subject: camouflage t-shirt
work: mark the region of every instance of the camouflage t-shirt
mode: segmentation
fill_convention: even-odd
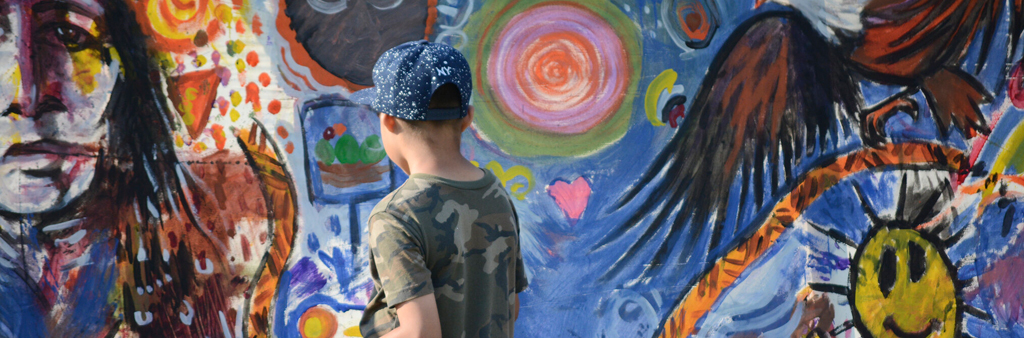
[[[395,306],[417,297],[433,293],[437,304],[443,337],[510,337],[515,293],[523,291],[527,285],[519,243],[518,219],[508,194],[491,171],[484,170],[486,176],[478,181],[461,182],[423,174],[414,174],[400,187],[383,199],[373,210],[369,218],[370,271],[374,284],[374,292],[361,320],[360,329],[364,337],[375,337],[385,334],[400,325]]]

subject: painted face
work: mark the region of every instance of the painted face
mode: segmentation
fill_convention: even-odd
[[[0,0],[0,109],[4,109],[0,121],[0,209],[16,213],[35,213],[59,209],[83,193],[89,186],[93,178],[99,152],[105,147],[107,131],[104,112],[120,68],[117,55],[110,45],[101,5],[93,0],[48,1],[44,0]]]
[[[922,237],[921,233],[913,229],[893,228],[884,226],[877,229],[874,235],[859,248],[854,263],[855,268],[851,276],[851,295],[855,321],[861,333],[868,337],[954,337],[959,319],[963,311],[957,297],[957,288],[953,278],[953,268],[945,254],[936,243]]]

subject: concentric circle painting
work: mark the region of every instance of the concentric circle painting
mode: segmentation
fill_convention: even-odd
[[[477,43],[467,45],[465,53],[476,75],[474,103],[477,109],[476,128],[486,138],[508,153],[517,156],[579,156],[592,153],[621,138],[628,128],[640,69],[640,59],[626,51],[640,50],[637,34],[622,10],[609,3],[598,1],[566,2],[527,0],[488,3],[471,18],[467,31],[477,33],[468,39]]]

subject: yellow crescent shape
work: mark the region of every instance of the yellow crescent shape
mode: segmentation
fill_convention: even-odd
[[[647,118],[653,126],[664,126],[665,124],[660,119],[657,105],[659,97],[662,91],[667,91],[671,92],[672,87],[677,79],[677,73],[671,69],[666,69],[655,78],[649,85],[645,96],[644,105]]]

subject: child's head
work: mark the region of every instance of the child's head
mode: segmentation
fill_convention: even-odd
[[[461,134],[472,122],[472,108],[469,104],[472,87],[471,74],[468,63],[459,51],[449,46],[425,41],[415,41],[402,44],[385,52],[376,63],[373,72],[374,87],[354,93],[350,98],[354,102],[367,105],[380,114],[382,140],[390,158],[404,168],[405,152],[426,150],[438,154],[458,154]]]
[[[461,133],[471,124],[473,113],[472,107],[468,107],[467,114],[459,118],[435,120],[408,120],[380,112],[382,138],[398,142],[409,143],[413,142],[428,146],[432,149],[448,152],[453,151],[458,152],[461,141]],[[446,110],[461,109],[460,90],[453,84],[449,83],[441,86],[432,95],[428,105],[428,109],[435,110]]]

